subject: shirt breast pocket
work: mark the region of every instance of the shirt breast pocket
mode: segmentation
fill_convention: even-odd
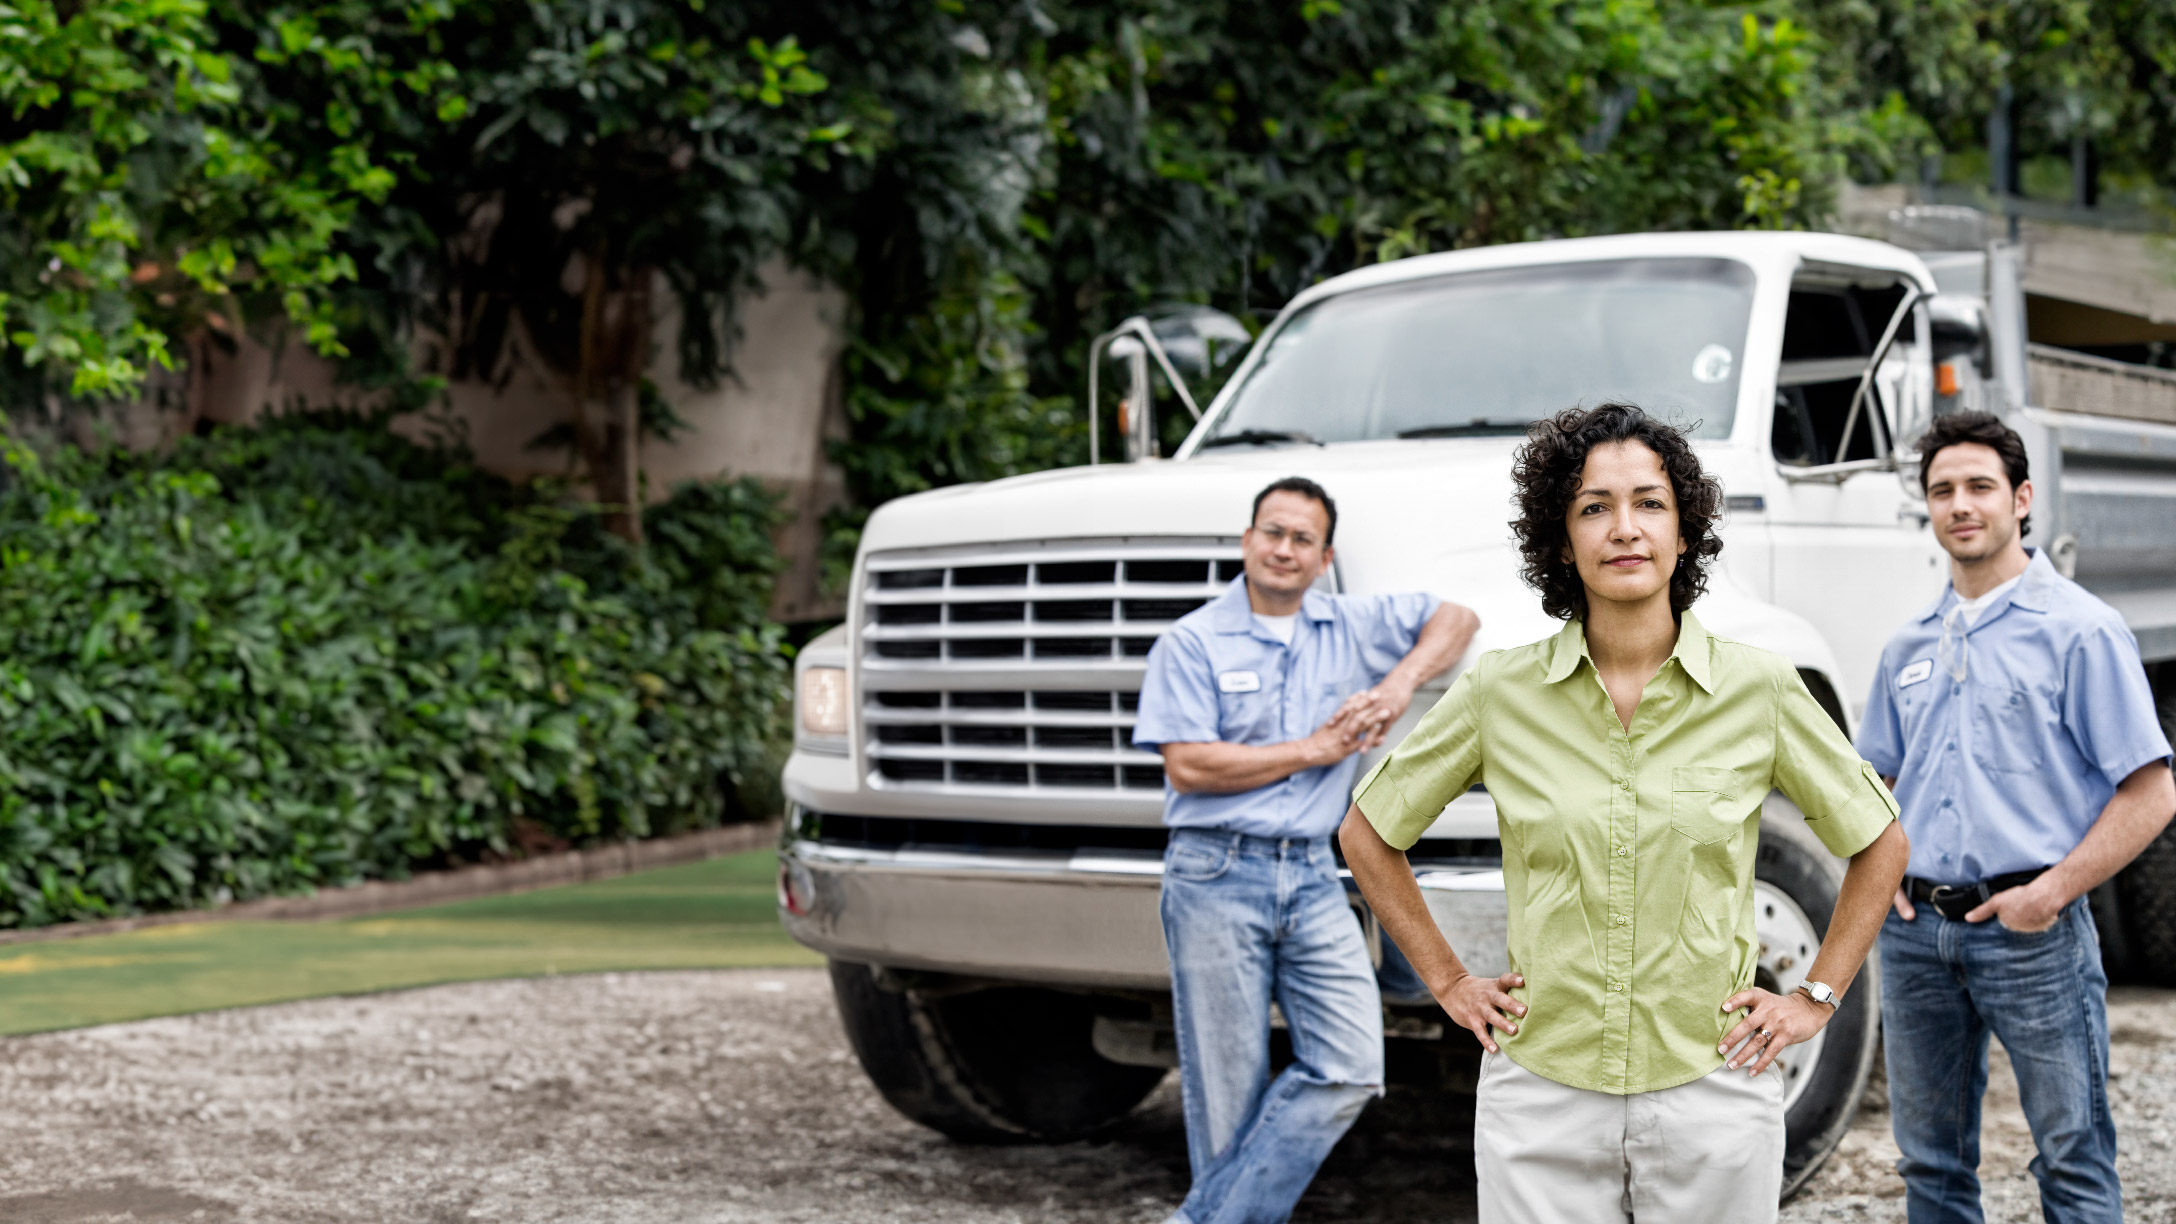
[[[1670,818],[1673,830],[1697,844],[1712,845],[1729,841],[1743,827],[1748,811],[1739,798],[1739,782],[1734,770],[1710,767],[1675,767],[1671,772]]]
[[[2020,774],[2035,773],[2043,766],[2040,702],[2030,690],[1993,685],[1975,686],[1972,714],[1973,756],[1979,765],[1990,772]]]
[[[1224,692],[1219,694],[1219,739],[1231,743],[1257,745],[1279,742],[1283,737],[1278,735],[1277,698],[1275,693],[1259,689],[1245,692]]]

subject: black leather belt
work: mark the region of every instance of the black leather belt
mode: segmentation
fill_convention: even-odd
[[[1941,885],[1920,878],[1907,876],[1904,882],[1906,894],[1913,903],[1929,905],[1946,918],[1959,921],[1994,894],[2029,883],[2049,869],[2042,867],[1990,877],[1970,885]]]

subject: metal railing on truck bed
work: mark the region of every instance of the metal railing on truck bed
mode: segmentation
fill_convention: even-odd
[[[2176,372],[2097,357],[2044,344],[2028,344],[2028,371],[2031,403],[2060,411],[2176,425]]]

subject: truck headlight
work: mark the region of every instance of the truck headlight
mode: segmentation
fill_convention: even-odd
[[[811,666],[800,671],[797,701],[798,727],[806,737],[843,740],[848,730],[848,690],[846,669]]]

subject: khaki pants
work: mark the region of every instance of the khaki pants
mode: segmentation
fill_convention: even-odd
[[[1485,1054],[1478,1088],[1475,1139],[1480,1224],[1555,1224],[1560,1221],[1635,1221],[1639,1224],[1761,1224],[1777,1219],[1784,1150],[1783,1075],[1772,1069],[1757,1078],[1722,1068],[1702,1078],[1673,1088],[1624,1096],[1568,1087],[1536,1075],[1501,1054]]]

